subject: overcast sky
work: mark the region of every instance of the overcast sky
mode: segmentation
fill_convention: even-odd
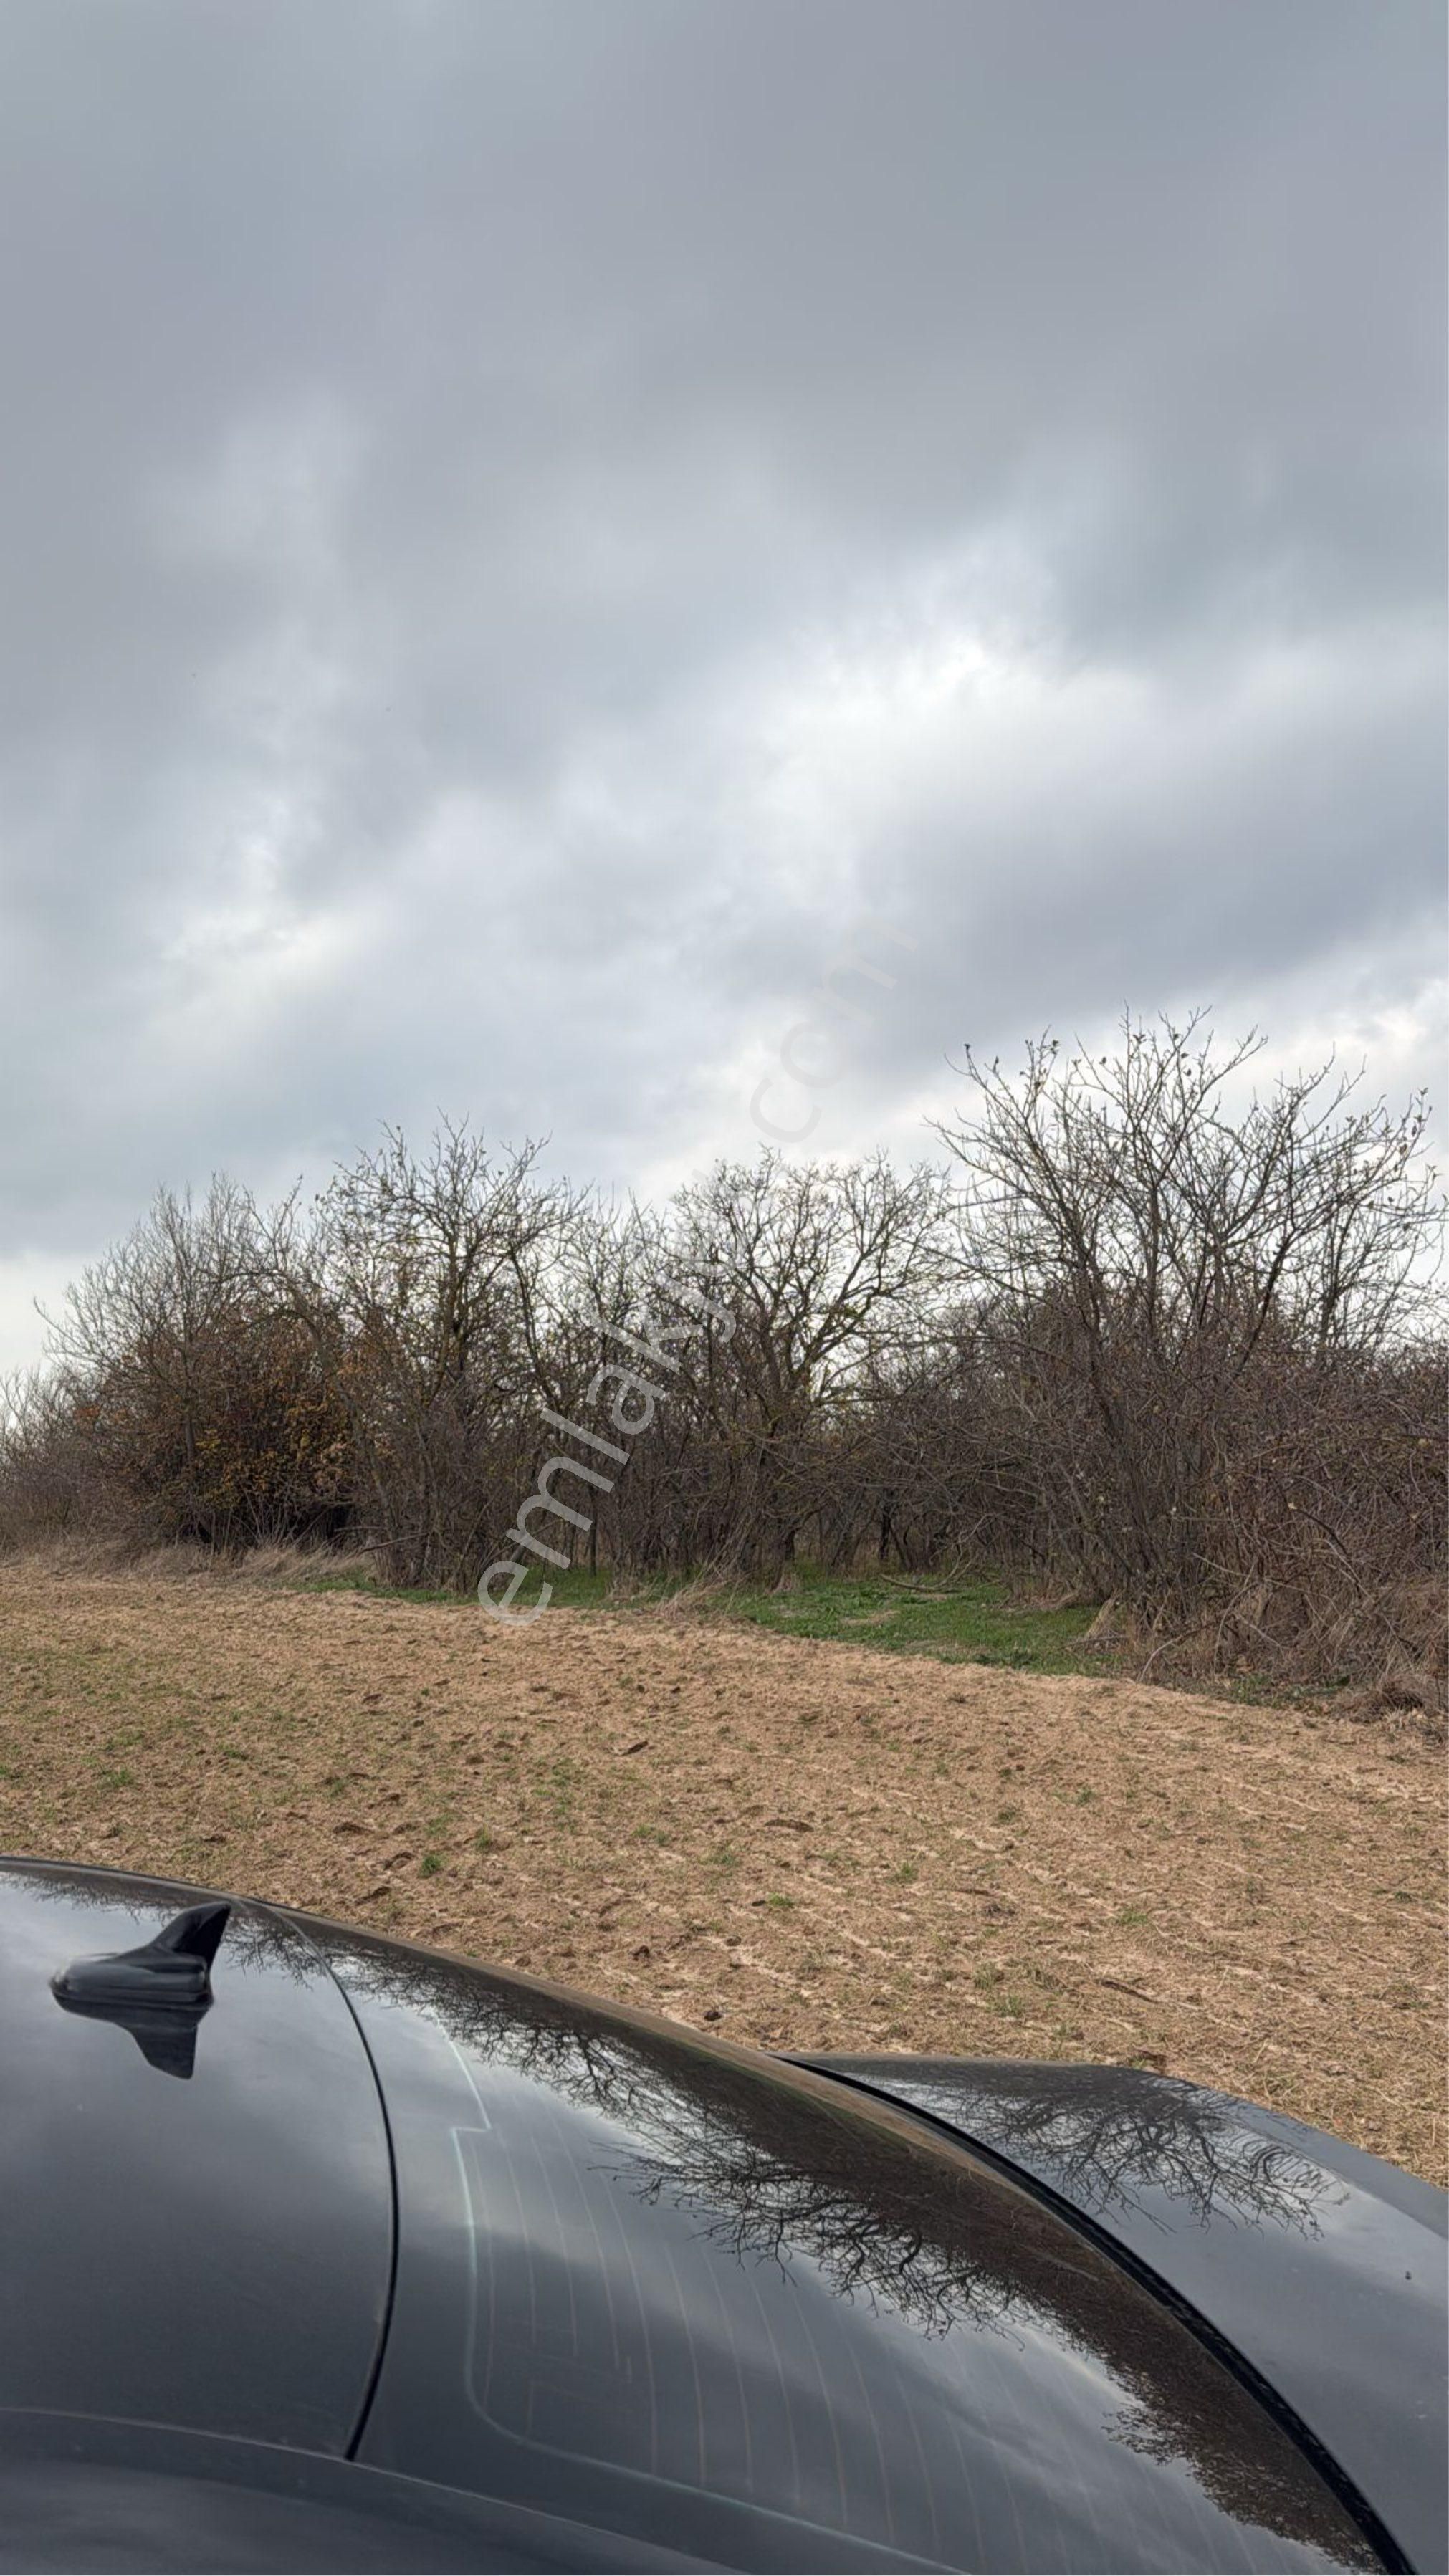
[[[5,0],[0,10],[0,1065],[0,1369],[39,1347],[30,1304],[133,1218],[154,1188],[228,1169],[265,1190],[442,1107],[508,1138],[548,1132],[554,1168],[654,1190],[758,1141],[748,1107],[823,965],[863,914],[896,982],[828,1091],[809,1149],[921,1151],[963,1040],[1011,1051],[1043,1024],[1094,1036],[1116,1013],[1213,1005],[1225,1030],[1260,1020],[1284,1062],[1336,1040],[1391,1091],[1434,1074],[1442,1005],[1445,15],[1426,0],[871,0]],[[798,1125],[810,1102],[780,1077],[768,1109]]]

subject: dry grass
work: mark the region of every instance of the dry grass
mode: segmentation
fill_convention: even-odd
[[[1302,1711],[1239,1706],[1133,1683],[951,1665],[677,1619],[554,1611],[529,1630],[507,1633],[470,1610],[158,1572],[122,1576],[14,1561],[0,1570],[0,1846],[170,1873],[319,1909],[640,2001],[764,2045],[1132,2059],[1267,2100],[1441,2180],[1445,2171],[1441,1757],[1421,1735]]]

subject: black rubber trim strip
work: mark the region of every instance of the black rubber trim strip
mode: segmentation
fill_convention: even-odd
[[[353,2024],[373,2080],[383,2126],[389,2170],[390,2236],[388,2279],[382,2315],[375,2348],[353,2430],[340,2456],[351,2461],[356,2458],[376,2395],[391,2329],[399,2273],[400,2195],[397,2155],[385,2090],[363,2025],[352,1999],[324,1951],[308,1929],[304,1921],[286,1909],[260,1900],[251,1900],[257,1909],[301,1938],[318,1961],[334,1990],[340,1997]]]
[[[1175,2316],[1289,2436],[1358,2527],[1391,2576],[1431,2576],[1431,2571],[1417,2571],[1376,2512],[1317,2436],[1250,2360],[1175,2288],[1089,2216],[1039,2178],[965,2130],[883,2087],[806,2056],[779,2052],[782,2061],[856,2091],[912,2118],[982,2161],[1042,2203],[1132,2277]]]

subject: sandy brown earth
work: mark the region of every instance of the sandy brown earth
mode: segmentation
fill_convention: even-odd
[[[763,2045],[1134,2060],[1269,2101],[1438,2178],[1445,2174],[1442,1755],[1421,1737],[1295,1710],[1240,1706],[1120,1681],[1046,1677],[767,1635],[658,1614],[549,1612],[534,1628],[508,1633],[476,1612],[203,1577],[113,1578],[16,1563],[0,1569],[0,1847],[135,1867],[285,1900],[626,1997]]]

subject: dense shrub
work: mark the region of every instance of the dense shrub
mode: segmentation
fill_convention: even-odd
[[[1111,1601],[1153,1662],[1372,1680],[1422,1698],[1441,1664],[1446,1357],[1424,1278],[1438,1213],[1421,1163],[1422,1105],[1394,1114],[1325,1073],[1247,1093],[1249,1046],[1217,1053],[1199,1031],[1128,1026],[1106,1061],[1033,1045],[1020,1076],[968,1062],[968,1112],[943,1132],[951,1164],[899,1172],[890,1163],[721,1165],[660,1210],[607,1204],[542,1177],[534,1149],[495,1154],[465,1128],[445,1129],[419,1157],[395,1133],[338,1175],[317,1201],[264,1212],[224,1180],[198,1206],[164,1192],[135,1233],[78,1281],[54,1327],[51,1365],[11,1394],[0,1444],[0,1544],[81,1528],[142,1546],[183,1539],[219,1549],[318,1537],[368,1550],[387,1579],[464,1587],[499,1552],[544,1460],[579,1426],[623,1451],[577,1523],[549,1522],[576,1558],[646,1572],[708,1567],[778,1576],[796,1555],[914,1569],[990,1563],[1050,1589]]]

